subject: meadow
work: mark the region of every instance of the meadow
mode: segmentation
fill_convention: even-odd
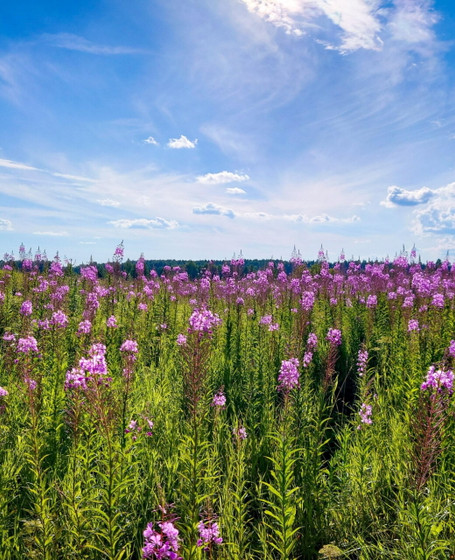
[[[414,254],[400,256],[389,262],[348,262],[343,257],[330,265],[323,256],[310,267],[296,257],[290,264],[273,261],[260,271],[248,272],[241,258],[217,267],[210,265],[193,281],[183,268],[166,266],[160,275],[139,259],[131,276],[122,271],[122,247],[118,247],[101,278],[95,265],[82,266],[79,275],[57,258],[49,262],[27,259],[3,263],[0,273],[0,560],[131,560],[135,559],[306,560],[327,558],[424,560],[455,558],[455,429],[452,367],[455,359],[455,269],[449,262],[417,263]]]

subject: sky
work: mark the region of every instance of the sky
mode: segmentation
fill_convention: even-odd
[[[4,252],[18,254],[19,245],[66,257],[76,263],[108,260],[122,240],[129,259],[229,259],[241,252],[245,258],[290,258],[294,245],[305,259],[315,259],[321,245],[335,261],[343,249],[348,258],[383,259],[415,246],[423,261],[455,256],[455,5],[449,0],[141,0],[79,0],[75,3],[50,0],[3,1],[0,5],[0,259]]]

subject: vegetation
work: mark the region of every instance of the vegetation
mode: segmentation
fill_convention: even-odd
[[[91,264],[76,271],[58,261],[4,261],[0,276],[0,559],[97,559],[124,560],[145,558],[249,560],[264,559],[446,559],[455,556],[455,434],[452,366],[455,358],[455,269],[447,262],[420,264],[402,255],[392,262],[362,263],[340,261],[330,267],[323,254],[311,267],[296,257],[287,263],[272,262],[253,272],[241,259],[192,271],[166,265],[158,272],[140,258],[129,273],[122,266],[123,248],[119,245],[111,262],[101,268]]]

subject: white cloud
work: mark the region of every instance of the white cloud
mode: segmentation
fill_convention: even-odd
[[[193,214],[199,214],[220,215],[225,216],[230,218],[234,218],[235,214],[232,210],[216,204],[212,203],[208,203],[201,207],[193,207]]]
[[[360,49],[381,50],[385,41],[390,39],[415,46],[434,43],[435,37],[433,27],[439,18],[432,8],[432,0],[394,0],[393,6],[384,0],[241,0],[250,12],[257,15],[266,21],[282,29],[289,35],[300,36],[304,34],[311,28],[313,36],[321,36],[315,40],[327,48],[345,53]],[[325,30],[334,35],[328,24],[336,25],[338,44],[326,40]]]
[[[179,149],[186,148],[188,149],[195,148],[198,141],[197,139],[193,140],[194,141],[189,140],[186,136],[182,135],[178,139],[174,138],[169,139],[167,146],[174,149]]]
[[[222,171],[217,173],[208,173],[204,175],[196,177],[198,182],[204,184],[223,184],[235,182],[241,182],[249,180],[251,178],[246,174],[240,174],[226,171]]]
[[[158,143],[154,137],[150,136],[144,140],[144,143],[154,145],[158,145]]]
[[[433,191],[435,195],[425,207],[416,211],[413,226],[414,232],[418,234],[426,234],[430,233],[437,234],[455,234],[455,183],[452,183]]]
[[[229,194],[235,195],[240,194],[246,194],[246,192],[244,189],[237,187],[230,187],[226,188],[226,193]]]
[[[116,55],[135,54],[143,52],[142,50],[129,47],[119,46],[109,46],[97,44],[83,37],[69,33],[60,33],[56,34],[44,34],[43,37],[44,41],[48,44],[55,47],[92,54],[103,55]]]
[[[414,223],[414,231],[418,234],[432,233],[437,234],[455,234],[455,204],[452,206],[443,208],[439,205],[432,205],[416,213],[416,219]]]
[[[100,204],[100,205],[110,207],[116,207],[120,206],[120,202],[116,200],[110,199],[100,199],[96,201]]]
[[[56,173],[52,173],[53,176],[62,178],[75,181],[89,182],[94,183],[97,181],[94,179],[81,176],[74,175],[62,173],[58,173],[54,172]]]
[[[434,32],[432,28],[437,22],[439,18],[436,13],[432,11],[432,3],[427,0],[395,0],[395,10],[392,11],[388,26],[393,38],[397,40],[412,44],[421,43],[431,43],[434,39]]]
[[[5,231],[10,231],[14,228],[12,228],[12,223],[10,220],[6,219],[0,219],[0,230]]]
[[[94,179],[77,175],[68,174],[64,173],[54,172],[50,170],[39,168],[20,162],[0,158],[0,167],[18,170],[29,171],[36,171],[41,173],[45,173],[53,176],[59,178],[67,179],[73,181],[94,183],[98,182]]]
[[[427,203],[437,192],[425,187],[412,191],[396,186],[389,186],[386,200],[381,202],[381,205],[390,208],[396,206],[413,206]]]
[[[322,26],[321,16],[325,16],[341,30],[341,43],[338,47],[328,44],[328,48],[336,49],[344,52],[353,51],[361,48],[373,50],[381,49],[382,42],[378,35],[382,27],[378,12],[379,0],[242,0],[249,11],[278,27],[283,28],[286,33],[298,36],[303,35],[308,27]]]
[[[35,231],[37,232],[33,232],[33,235],[47,236],[58,237],[65,237],[69,235],[68,232],[64,231],[60,232],[52,231]]]
[[[4,159],[0,159],[0,167],[2,167],[14,169],[24,170],[41,171],[41,169],[24,164],[19,162],[15,162],[10,160]]]
[[[153,219],[138,218],[140,219],[121,219],[113,221],[107,222],[113,225],[117,228],[124,229],[174,229],[178,227],[178,222],[173,220],[167,220],[161,217],[157,217]]]

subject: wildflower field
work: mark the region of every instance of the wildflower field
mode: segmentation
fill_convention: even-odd
[[[58,261],[24,260],[2,264],[0,279],[0,560],[141,559],[309,560],[322,558],[429,560],[455,557],[455,428],[452,366],[455,359],[455,268],[447,262],[421,264],[403,255],[390,262],[328,262],[323,258],[310,267],[298,259],[284,263],[273,261],[264,269],[249,273],[241,258],[221,266],[210,264],[194,281],[179,267],[148,271],[140,258],[132,276],[122,271],[122,252],[119,248],[101,278],[97,266],[83,266],[78,274]]]

